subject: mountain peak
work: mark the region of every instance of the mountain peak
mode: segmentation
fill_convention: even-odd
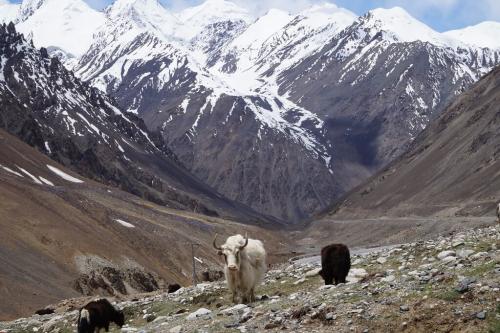
[[[55,47],[60,48],[65,52],[75,56],[83,54],[88,48],[92,41],[92,35],[99,25],[104,24],[104,17],[102,13],[93,9],[84,0],[25,0],[21,5],[19,14],[17,27],[20,32],[27,34],[33,34],[33,40],[36,46]]]
[[[345,13],[351,14],[354,18],[356,16],[355,14],[348,10],[344,8],[338,6],[332,3],[326,2],[323,3],[315,4],[301,12],[301,14],[306,15],[322,14],[327,15],[332,15],[340,12]]]
[[[146,8],[155,9],[159,7],[164,8],[157,0],[115,0],[110,7],[115,9],[116,10],[124,9],[132,7],[141,8]]]
[[[198,18],[202,16],[206,16],[207,20],[220,19],[237,19],[249,22],[253,19],[252,15],[244,8],[239,6],[233,2],[225,0],[208,0],[197,6],[191,7],[185,9],[179,13],[178,17],[183,20],[190,20],[194,18]]]
[[[434,30],[422,22],[410,15],[407,11],[400,7],[394,7],[392,8],[379,8],[371,10],[359,19],[363,26],[370,29],[374,29],[378,32],[381,31],[386,33],[386,37],[396,42],[412,42],[417,41],[428,42],[436,45],[445,46],[455,46],[458,42]]]
[[[304,18],[303,23],[310,27],[315,29],[320,28],[333,24],[340,30],[353,23],[357,17],[354,13],[346,9],[339,7],[332,3],[328,3],[327,2],[320,4],[316,4],[299,13],[298,15]]]
[[[388,19],[393,18],[401,18],[414,19],[406,10],[401,7],[397,6],[389,8],[377,8],[369,11],[368,13],[369,13],[374,16],[380,18]]]
[[[246,9],[239,6],[232,2],[225,0],[208,0],[197,6],[190,7],[183,10],[177,14],[178,19],[184,24],[177,30],[177,34],[186,39],[191,39],[203,30],[206,26],[217,22],[228,21],[243,21],[249,24],[254,18]]]
[[[172,35],[174,27],[177,23],[177,18],[172,14],[156,0],[117,0],[105,10],[106,14],[112,23],[113,22],[124,20],[130,22],[142,29],[157,31],[166,36]]]

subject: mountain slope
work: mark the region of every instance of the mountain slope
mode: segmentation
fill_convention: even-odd
[[[336,35],[319,51],[279,74],[278,78],[279,92],[288,96],[292,101],[318,115],[325,123],[324,133],[338,153],[333,157],[334,171],[353,186],[360,178],[350,171],[352,165],[365,170],[368,175],[406,150],[409,144],[421,130],[425,128],[431,119],[437,116],[453,98],[490,70],[499,60],[500,52],[496,50],[475,48],[441,35],[414,19],[400,8],[386,10],[374,10],[361,17],[348,27]]]
[[[148,132],[142,120],[131,114],[122,113],[106,95],[75,78],[72,72],[67,71],[56,58],[49,58],[46,50],[37,51],[17,33],[12,25],[0,27],[0,101],[3,111],[0,118],[0,126],[61,163],[74,169],[84,176],[116,186],[160,204],[181,209],[195,210],[207,214],[238,217],[247,222],[269,221],[266,217],[240,204],[230,201],[194,177],[179,164],[174,154],[168,149],[160,136]]]
[[[86,52],[92,41],[93,34],[97,28],[104,23],[104,17],[102,13],[93,9],[83,0],[39,0],[35,1],[23,1],[20,8],[20,14],[16,23],[17,30],[26,35],[32,36],[34,42],[37,47],[41,47],[61,49],[65,53],[67,57],[79,57]]]
[[[350,217],[407,216],[416,215],[463,216],[474,215],[479,216],[492,214],[500,198],[500,113],[497,105],[500,100],[500,68],[498,67],[461,95],[417,137],[409,150],[398,159],[368,181],[348,195],[333,213],[335,218]]]
[[[85,295],[118,296],[161,289],[170,283],[190,284],[192,274],[190,251],[186,251],[190,243],[200,244],[195,253],[204,263],[197,265],[198,273],[218,267],[219,259],[211,244],[214,233],[225,235],[248,230],[249,235],[257,235],[266,242],[269,249],[278,253],[280,249],[274,232],[221,219],[160,206],[112,187],[100,184],[75,173],[52,160],[40,152],[0,129],[0,210],[2,214],[0,221],[0,258],[2,265],[0,272],[0,298],[5,301],[0,302],[0,320],[11,319],[31,314],[48,304],[67,298]]]

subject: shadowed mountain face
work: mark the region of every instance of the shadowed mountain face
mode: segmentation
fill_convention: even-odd
[[[0,103],[2,110],[0,117],[0,126],[46,154],[55,160],[87,177],[115,186],[159,204],[174,208],[191,210],[208,215],[231,216],[250,223],[266,222],[273,223],[273,221],[243,205],[227,199],[192,175],[182,167],[175,156],[166,146],[161,136],[148,131],[142,120],[132,114],[122,112],[108,96],[78,79],[59,62],[58,58],[50,58],[45,49],[37,50],[20,35],[12,25],[0,26]]]
[[[496,68],[467,91],[462,94],[414,140],[409,150],[365,183],[346,196],[329,217],[337,219],[348,218],[391,216],[474,216],[491,215],[500,199],[500,68]]]

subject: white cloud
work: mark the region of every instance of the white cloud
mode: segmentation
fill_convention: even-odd
[[[384,0],[384,7],[390,7],[399,6],[404,8],[415,15],[423,15],[430,11],[438,11],[445,15],[459,3],[459,0],[420,0],[416,1],[394,0]]]

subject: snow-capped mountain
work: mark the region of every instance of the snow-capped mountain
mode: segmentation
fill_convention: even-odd
[[[86,2],[82,0],[25,0],[21,5],[19,15],[16,26],[18,30],[27,36],[31,36],[36,46],[43,46],[47,48],[57,48],[67,53],[69,57],[80,57],[87,51],[92,41],[93,34],[97,28],[104,23],[104,15],[88,6]]]
[[[0,118],[0,127],[64,165],[89,178],[112,185],[160,204],[180,209],[194,210],[210,215],[226,216],[251,222],[262,221],[274,221],[242,205],[225,198],[184,169],[159,134],[148,130],[141,119],[130,113],[122,112],[112,99],[101,91],[80,80],[64,67],[56,57],[50,58],[45,48],[38,50],[16,32],[13,23],[0,26],[0,107],[2,111]]]
[[[306,199],[312,195],[320,198],[325,204],[333,198],[330,164],[331,157],[327,150],[328,143],[315,133],[323,123],[311,113],[270,91],[254,91],[260,83],[255,76],[247,80],[217,72],[204,65],[205,58],[194,52],[210,45],[207,40],[219,42],[221,46],[233,37],[226,35],[207,36],[204,31],[190,40],[183,41],[174,35],[169,36],[152,28],[144,29],[128,11],[115,20],[110,20],[97,31],[95,41],[89,52],[83,56],[75,68],[77,75],[115,96],[123,107],[143,118],[151,129],[160,130],[169,145],[176,148],[176,153],[187,167],[204,180],[242,202],[254,202],[256,208],[263,210],[268,209],[276,216],[306,216],[316,208]],[[274,194],[270,192],[275,174],[261,171],[244,175],[235,165],[244,165],[247,170],[263,170],[263,157],[249,158],[248,154],[263,153],[262,142],[271,143],[265,160],[271,160],[277,151],[286,152],[290,159],[279,159],[276,163],[276,173],[282,173],[287,182],[281,182]],[[327,178],[320,186],[303,187],[293,184],[307,177]],[[243,20],[232,21],[233,16],[219,24],[231,26],[235,23],[243,31],[247,23]],[[251,181],[263,188],[258,194],[246,187],[246,181]],[[213,151],[219,158],[207,162],[206,156]],[[219,23],[212,23],[208,31],[217,31]],[[226,141],[226,137],[235,136],[235,132],[242,138]],[[113,12],[117,2],[105,12]],[[294,178],[292,174],[300,174],[300,178]],[[227,159],[233,159],[234,163],[228,164]],[[315,158],[302,159],[307,155]],[[291,162],[298,167],[290,167]],[[249,180],[239,180],[242,176]]]
[[[253,17],[244,9],[228,1],[212,0],[175,14],[160,6],[156,0],[118,0],[104,11],[104,23],[95,29],[92,44],[76,65],[72,62],[65,63],[75,70],[76,75],[114,97],[121,107],[142,117],[150,130],[157,130],[186,167],[207,183],[229,197],[276,216],[294,221],[317,212],[403,151],[415,136],[458,94],[499,63],[499,49],[474,45],[449,33],[439,33],[412,17],[401,8],[377,9],[359,17],[348,11],[331,4],[317,5],[295,15],[274,9],[259,17]]]
[[[228,22],[242,22],[249,25],[255,18],[246,10],[229,1],[223,0],[208,0],[197,6],[187,8],[176,15],[181,24],[176,27],[175,35],[182,39],[189,40],[202,33],[205,28],[210,26],[215,23]]]
[[[311,110],[332,125],[329,132],[332,140],[340,148],[338,140],[342,140],[345,147],[351,146],[352,154],[364,160],[370,166],[384,164],[404,151],[408,143],[455,97],[499,62],[500,50],[474,47],[440,34],[413,18],[401,8],[372,10],[335,36],[318,52],[281,73],[278,79],[281,94],[285,94],[305,108]],[[374,146],[366,145],[367,139]]]

